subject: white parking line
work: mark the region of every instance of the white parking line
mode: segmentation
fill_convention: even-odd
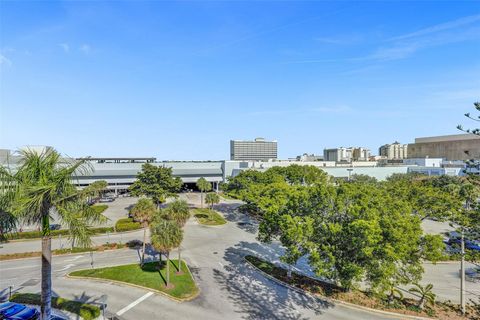
[[[67,264],[67,265],[62,268],[63,269],[56,270],[56,272],[59,272],[64,271],[70,268],[75,266],[75,264]]]
[[[152,295],[153,295],[153,292],[149,292],[147,293],[141,297],[120,310],[116,313],[119,317],[120,316],[143,301]]]

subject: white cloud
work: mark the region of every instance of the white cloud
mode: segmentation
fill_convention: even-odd
[[[58,45],[63,49],[63,50],[66,54],[67,53],[70,51],[70,47],[68,43],[62,43]]]
[[[0,54],[0,65],[11,66],[12,64],[11,60],[10,60],[5,56],[2,54]]]
[[[336,106],[322,107],[312,108],[311,111],[325,113],[333,113],[337,114],[341,113],[343,114],[347,113],[351,113],[355,110],[350,107],[345,105],[339,105],[341,106]]]
[[[330,37],[316,37],[314,40],[321,43],[335,45],[350,45],[355,44],[361,41],[363,37],[361,35],[355,34],[351,34],[353,35],[341,35]]]
[[[91,51],[91,46],[87,44],[84,44],[80,46],[80,51],[81,51],[86,54],[89,54]]]
[[[480,38],[480,28],[476,27],[470,27],[465,30],[454,30],[443,32],[438,32],[434,34],[431,32],[427,34],[422,32],[422,36],[409,37],[394,42],[393,45],[379,48],[369,56],[357,59],[360,60],[395,60],[407,58],[416,52],[427,48],[439,46],[466,41],[479,40]]]
[[[413,38],[418,37],[449,30],[470,24],[480,21],[480,14],[477,15],[467,16],[459,19],[440,24],[432,26],[419,30],[406,34],[391,38],[390,41],[395,41]]]

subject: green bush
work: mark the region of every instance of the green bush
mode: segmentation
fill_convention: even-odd
[[[91,235],[102,234],[109,232],[119,232],[135,230],[142,228],[140,222],[134,222],[132,218],[124,218],[120,219],[116,222],[115,229],[112,227],[98,227],[90,229]],[[34,239],[38,239],[42,237],[41,231],[27,231],[23,232],[10,233],[6,235],[6,240]],[[60,230],[51,230],[50,234],[53,237],[61,235],[64,236],[69,236],[69,229],[62,229]]]
[[[97,306],[77,301],[70,300],[59,297],[52,297],[52,308],[63,310],[76,314],[86,320],[92,320],[100,316],[100,308]],[[10,301],[19,303],[35,305],[40,305],[40,294],[24,293],[15,293],[10,300]]]
[[[128,231],[135,230],[142,228],[141,224],[139,222],[135,222],[134,223],[133,218],[122,218],[124,219],[120,219],[116,222],[115,229],[118,232]]]
[[[24,232],[10,233],[6,235],[6,239],[8,240],[31,239],[37,239],[42,237],[42,235],[41,231],[26,231]],[[95,228],[91,228],[90,230],[92,235],[95,234],[99,234],[109,232],[114,232],[114,228],[112,227],[99,227]],[[50,234],[53,237],[61,235],[64,236],[68,236],[69,234],[69,230],[67,229],[63,229],[59,230],[51,230]]]

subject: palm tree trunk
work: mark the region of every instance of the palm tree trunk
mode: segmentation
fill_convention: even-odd
[[[166,255],[167,257],[167,262],[166,275],[166,279],[167,287],[168,287],[170,280],[169,264],[169,253],[168,251]]]
[[[51,313],[51,290],[52,286],[51,279],[51,260],[52,256],[51,247],[51,239],[49,225],[49,218],[48,214],[43,216],[42,221],[42,242],[41,277],[41,319],[46,320],[50,319]]]
[[[420,310],[423,310],[424,309],[425,301],[424,297],[422,297],[419,302],[419,305],[418,306]]]
[[[178,250],[178,272],[181,272],[181,249],[179,245]]]
[[[141,266],[145,265],[144,264],[144,260],[146,244],[145,241],[146,243],[146,227],[144,224],[144,231],[143,240],[143,244],[141,260]]]
[[[203,198],[203,191],[201,191],[201,208],[203,208],[203,201],[204,203]]]

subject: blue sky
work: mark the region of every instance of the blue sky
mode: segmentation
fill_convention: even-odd
[[[463,116],[480,97],[480,1],[371,1],[367,2],[329,1],[267,1],[263,2],[191,1],[173,2],[155,1],[93,1],[51,2],[1,1],[0,7],[0,148],[17,148],[23,145],[51,145],[70,156],[155,156],[160,159],[228,159],[230,139],[251,139],[259,136],[279,141],[280,158],[293,157],[304,152],[321,154],[324,147],[347,146],[367,146],[376,154],[380,145],[397,140],[404,143],[413,142],[415,137],[457,133],[456,124],[469,124]]]

